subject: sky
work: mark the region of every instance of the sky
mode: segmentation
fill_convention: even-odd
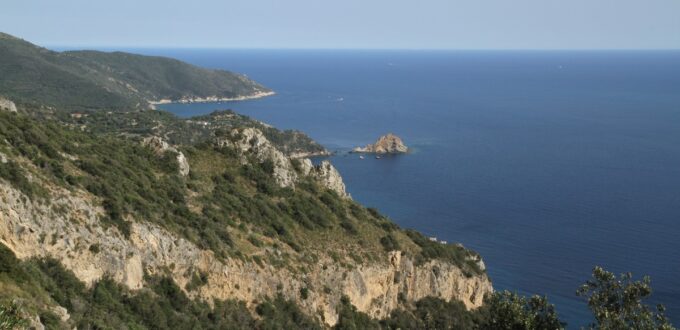
[[[157,0],[152,1],[138,0],[3,0],[0,15],[0,31],[14,35],[43,46],[211,48],[331,48],[384,49],[680,49],[680,0],[367,0]]]

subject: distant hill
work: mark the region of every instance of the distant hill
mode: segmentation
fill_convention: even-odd
[[[186,100],[208,98],[236,98],[255,97],[272,91],[242,75],[222,70],[214,70],[197,67],[174,59],[139,55],[121,52],[78,51],[56,52],[35,45],[7,34],[0,33],[0,94],[18,102],[43,104],[60,109],[112,109],[148,108],[151,101],[168,100]]]

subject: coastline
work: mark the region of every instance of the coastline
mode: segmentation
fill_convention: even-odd
[[[277,94],[273,91],[269,91],[267,92],[258,92],[254,94],[242,96],[227,98],[223,98],[215,96],[211,96],[203,98],[183,98],[178,100],[164,99],[159,100],[155,101],[147,101],[152,105],[156,105],[176,103],[188,104],[193,103],[202,103],[219,102],[240,101],[256,99],[263,98]]]
[[[288,154],[288,157],[292,159],[298,159],[314,157],[325,157],[332,156],[334,153],[327,150],[323,150],[325,151],[313,152],[300,152]]]

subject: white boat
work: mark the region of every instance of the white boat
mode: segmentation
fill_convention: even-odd
[[[360,159],[364,159],[364,156],[362,155],[359,156]]]

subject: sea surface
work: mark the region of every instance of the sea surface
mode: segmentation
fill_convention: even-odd
[[[548,296],[571,329],[587,324],[591,319],[584,300],[575,295],[576,288],[588,279],[595,264],[617,273],[630,271],[638,278],[650,274],[654,290],[652,302],[664,302],[673,321],[680,324],[680,52],[664,51],[652,52],[426,51],[210,50],[136,49],[142,53],[175,57],[202,66],[238,71],[275,90],[277,95],[259,100],[214,104],[167,105],[162,108],[184,117],[208,113],[216,109],[231,109],[282,128],[300,129],[339,155],[330,158],[340,171],[353,198],[366,205],[376,207],[401,226],[415,229],[450,242],[460,242],[482,254],[495,288]],[[362,160],[345,152],[355,146],[369,144],[388,131],[399,135],[413,150],[410,154]]]

